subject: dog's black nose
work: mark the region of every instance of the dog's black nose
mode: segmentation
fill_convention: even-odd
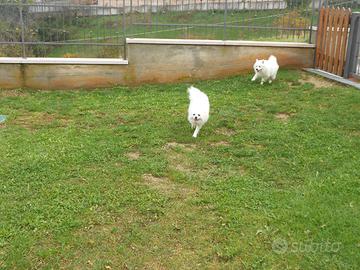
[[[195,117],[195,121],[196,120],[199,118]]]

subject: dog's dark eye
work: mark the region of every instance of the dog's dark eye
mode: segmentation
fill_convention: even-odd
[[[200,114],[197,115],[200,116]]]
[[[195,116],[195,114],[192,115]]]

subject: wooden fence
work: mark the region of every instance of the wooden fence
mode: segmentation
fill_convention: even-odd
[[[352,10],[343,8],[328,8],[321,8],[319,16],[319,21],[317,37],[315,67],[334,74],[341,76],[343,75],[345,61],[350,18]]]

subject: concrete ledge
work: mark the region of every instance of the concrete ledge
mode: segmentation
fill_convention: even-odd
[[[311,73],[324,77],[328,79],[333,80],[342,84],[343,84],[354,87],[360,90],[360,83],[355,82],[344,78],[333,74],[319,69],[307,68],[302,69],[304,70]]]
[[[147,44],[170,45],[197,45],[220,46],[238,46],[261,47],[274,47],[297,48],[315,48],[315,44],[302,43],[290,42],[281,42],[259,41],[252,41],[230,40],[199,40],[193,39],[195,40],[183,39],[168,39],[134,38],[127,38],[126,40],[127,44]]]
[[[76,64],[83,65],[127,65],[129,61],[122,59],[99,58],[43,58],[31,57],[27,58],[15,57],[0,57],[0,64],[68,64],[72,65]]]

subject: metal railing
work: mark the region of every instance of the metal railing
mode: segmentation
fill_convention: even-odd
[[[319,7],[323,4],[322,0],[0,0],[0,57],[72,57],[125,58],[125,38],[130,37],[205,39],[276,41],[288,41],[311,42],[313,33],[317,20]],[[359,7],[359,0],[343,1],[324,2],[331,5]]]

